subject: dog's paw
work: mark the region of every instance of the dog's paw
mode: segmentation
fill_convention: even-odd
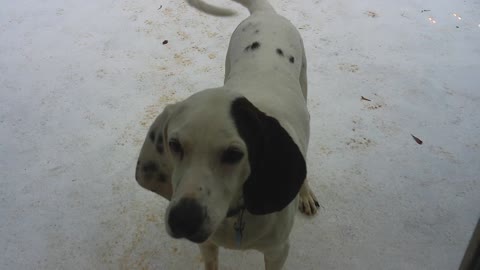
[[[306,182],[305,182],[301,188],[299,195],[299,203],[298,207],[301,213],[302,213],[308,216],[311,216],[315,215],[320,207],[320,205],[316,197]]]

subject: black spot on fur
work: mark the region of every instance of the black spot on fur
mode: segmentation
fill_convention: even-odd
[[[244,32],[253,27],[256,27],[256,24],[251,23],[253,22],[249,22],[247,23],[243,26],[241,30],[243,31],[241,32]]]
[[[243,195],[246,208],[251,213],[257,215],[269,214],[284,209],[297,195],[306,177],[306,163],[300,150],[288,133],[280,124],[277,119],[269,116],[259,110],[245,98],[239,98],[234,100],[231,106],[231,114],[238,132],[248,148],[248,155],[251,171],[249,176],[243,187]],[[274,188],[275,192],[271,192]]]
[[[246,51],[253,50],[251,51],[258,49],[260,47],[260,43],[256,41],[254,42],[250,45],[249,45],[245,48],[245,52]]]
[[[293,56],[290,56],[289,59],[290,63],[294,63],[295,60]]]
[[[148,162],[142,167],[142,171],[147,174],[149,173],[153,173],[157,171],[158,169],[158,168],[157,164],[151,161],[149,162]]]
[[[156,144],[156,150],[161,154],[163,154],[164,150],[163,143],[158,143],[160,144]]]
[[[277,54],[283,57],[284,56],[283,51],[279,48],[276,49]]]
[[[155,146],[157,151],[161,154],[163,154],[164,151],[163,138],[160,134],[160,136],[158,136],[157,142]]]
[[[162,173],[158,173],[157,178],[158,181],[164,183],[167,181],[167,177],[166,175]]]
[[[149,137],[152,142],[156,141],[155,140],[155,133],[156,132],[152,131],[149,133]]]

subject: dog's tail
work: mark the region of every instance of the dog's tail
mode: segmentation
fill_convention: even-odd
[[[197,9],[208,14],[216,16],[232,16],[236,14],[236,12],[229,9],[222,8],[211,5],[207,3],[202,0],[186,0],[188,4]],[[248,9],[251,14],[258,12],[275,12],[274,8],[271,6],[267,0],[232,0],[242,5]]]
[[[256,12],[271,12],[275,13],[275,10],[267,0],[232,0],[242,5],[248,9],[251,14],[252,14]]]

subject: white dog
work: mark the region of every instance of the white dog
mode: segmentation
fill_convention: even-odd
[[[207,270],[218,269],[218,246],[234,249],[255,249],[263,253],[267,270],[281,269],[287,257],[289,248],[289,237],[297,207],[307,215],[315,214],[319,205],[306,180],[306,157],[309,135],[309,115],[306,104],[307,94],[307,77],[305,52],[300,34],[288,20],[277,14],[267,0],[234,0],[249,9],[251,15],[239,25],[232,35],[226,58],[224,87],[203,90],[176,104],[168,105],[152,124],[140,153],[136,171],[136,179],[140,185],[170,200],[166,213],[166,227],[168,234],[175,238],[184,238],[199,244]],[[231,11],[210,5],[198,0],[188,0],[189,4],[207,13],[220,16],[233,15]]]

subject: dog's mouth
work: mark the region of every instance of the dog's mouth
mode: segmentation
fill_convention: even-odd
[[[176,234],[172,232],[169,232],[170,236],[171,236],[176,239],[179,239],[184,238],[192,242],[199,244],[204,242],[210,237],[210,233],[208,233],[204,230],[200,230],[196,232],[188,235],[182,235]]]
[[[203,231],[200,231],[190,236],[184,237],[188,240],[195,243],[199,244],[205,242],[209,237],[211,235]]]

